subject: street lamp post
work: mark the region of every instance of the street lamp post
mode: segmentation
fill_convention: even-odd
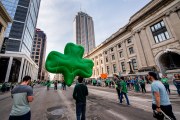
[[[171,55],[172,50],[167,48],[164,52],[165,53],[167,53],[170,60],[170,69],[172,69],[176,68],[176,65],[175,65]]]
[[[129,63],[130,70],[129,74],[133,74],[134,73],[131,66],[131,59],[129,59],[127,63]]]

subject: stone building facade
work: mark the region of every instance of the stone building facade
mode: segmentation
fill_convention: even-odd
[[[145,74],[149,71],[156,71],[162,73],[173,73],[180,72],[180,28],[180,0],[153,0],[146,5],[131,17],[128,24],[121,28],[115,33],[108,38],[97,47],[90,53],[85,55],[85,57],[93,60],[94,62],[93,73],[92,77],[95,78],[99,77],[103,73],[107,73],[110,78],[113,73],[124,75],[130,74]]]
[[[0,51],[1,51],[4,40],[4,33],[8,25],[8,23],[12,23],[12,20],[8,13],[0,1]]]

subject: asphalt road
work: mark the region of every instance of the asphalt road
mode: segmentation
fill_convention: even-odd
[[[117,98],[116,92],[113,88],[101,87],[92,86],[88,86],[89,92],[89,96],[87,97],[86,116],[87,120],[153,120],[151,106],[151,93],[141,94],[143,93],[136,93],[132,91],[129,92],[130,106],[127,106],[125,101],[124,100],[123,104],[119,104],[119,102]],[[31,104],[30,102],[32,116],[32,120],[76,120],[75,109],[75,102],[72,97],[72,94],[74,85],[70,86],[72,87],[67,87],[66,91],[59,89],[56,91],[52,88],[48,91],[47,92],[46,87],[36,86],[34,89],[34,100]],[[12,99],[9,92],[4,94],[0,94],[0,120],[7,120],[11,109],[12,103]],[[173,106],[173,110],[177,118],[180,118],[180,98],[175,94],[171,94],[170,97]]]

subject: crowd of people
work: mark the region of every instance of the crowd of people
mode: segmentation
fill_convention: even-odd
[[[147,92],[146,88],[146,84],[151,84],[147,77],[148,76],[125,76],[124,79],[125,83],[126,81],[127,90],[130,91],[134,90],[136,92],[140,92],[145,93]],[[166,74],[164,74],[160,79],[160,77],[158,78],[162,83],[165,87],[167,92],[169,93],[167,94],[171,94],[170,86],[170,82],[171,84],[172,82],[177,89],[177,92],[180,97],[180,74],[174,74],[173,78],[172,79],[172,80],[168,78]],[[117,85],[117,80],[113,78],[105,78],[107,79],[96,78],[98,79],[94,79],[90,80],[90,83],[88,82],[85,84],[92,84],[94,86],[99,86],[112,88],[110,87],[116,87]]]
[[[128,97],[128,90],[134,90],[135,92],[139,92],[146,93],[146,84],[151,84],[152,102],[153,116],[159,120],[163,120],[165,118],[163,117],[169,118],[172,120],[176,120],[176,118],[172,110],[172,106],[168,94],[171,94],[171,91],[169,87],[169,80],[167,76],[168,75],[163,75],[162,78],[158,78],[157,74],[153,72],[149,72],[148,75],[144,76],[139,76],[131,77],[133,76],[127,77],[119,76],[115,74],[113,75],[113,79],[105,79],[103,82],[101,79],[95,80],[97,79],[87,80],[81,77],[78,77],[77,82],[74,88],[73,95],[73,97],[76,101],[76,114],[77,120],[83,119],[84,120],[85,119],[86,105],[86,96],[88,96],[88,89],[86,85],[87,84],[91,84],[95,86],[115,87],[119,99],[119,103],[122,104],[124,98],[126,101],[127,105],[130,105],[130,101]],[[29,76],[25,76],[20,84],[15,85],[14,84],[13,89],[11,85],[8,89],[12,89],[11,93],[13,97],[13,105],[9,118],[9,120],[16,120],[25,119],[30,120],[31,116],[30,108],[29,103],[33,101],[33,87],[34,85],[32,81],[31,83],[31,77]],[[172,80],[177,89],[178,94],[180,95],[180,74],[174,74],[173,80]],[[53,82],[48,80],[48,81],[41,83],[47,86],[47,90],[49,90],[49,88],[53,83],[54,85],[54,90],[57,90],[58,81],[53,81]],[[62,89],[66,91],[66,84],[64,80],[62,83]],[[20,110],[18,105],[22,103],[23,104],[25,105]],[[19,109],[20,111],[21,112],[16,113],[16,109]],[[22,93],[28,93],[26,94],[20,94]],[[23,97],[15,97],[17,96],[21,96]],[[27,96],[25,98],[24,95],[25,95]],[[162,113],[164,114],[159,114]]]

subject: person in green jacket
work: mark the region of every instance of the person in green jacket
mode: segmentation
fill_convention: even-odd
[[[49,88],[51,84],[52,83],[48,80],[46,84],[47,86],[47,90],[49,90]]]
[[[169,92],[170,95],[170,92],[168,80],[167,75],[164,75],[161,79],[161,81],[165,87],[167,92]]]
[[[139,80],[142,92],[143,94],[143,92],[146,93],[145,83],[145,79],[141,76],[140,77],[140,82]]]
[[[134,78],[134,82],[135,92],[139,92],[140,91],[139,84],[138,76]]]
[[[121,88],[120,92],[121,90],[120,97],[120,104],[122,104],[123,94],[125,96],[127,103],[127,105],[130,105],[127,93],[128,93],[127,86],[126,82],[124,81],[124,77],[120,77],[121,81],[120,83],[121,87]]]

